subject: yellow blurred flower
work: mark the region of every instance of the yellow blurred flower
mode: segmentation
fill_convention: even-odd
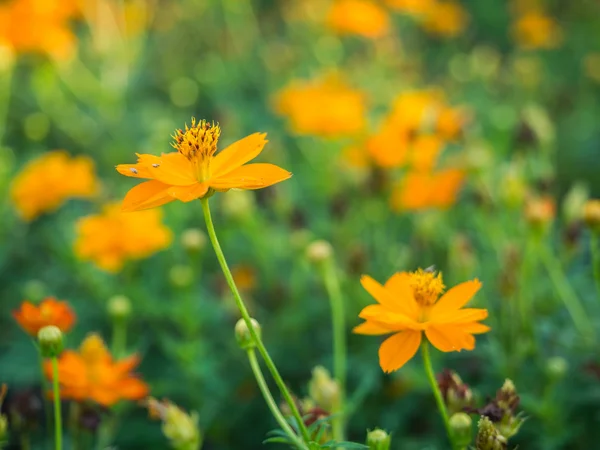
[[[77,224],[77,236],[75,244],[75,252],[80,259],[91,261],[104,270],[111,272],[115,272],[121,269],[126,260],[141,259],[167,247],[170,243],[172,238],[171,232],[161,221],[162,215],[161,210],[155,209],[131,213],[121,213],[121,203],[113,203],[105,206],[101,214],[88,216],[79,220]]]
[[[514,38],[519,46],[525,49],[550,49],[558,47],[562,40],[562,30],[556,21],[540,10],[535,10],[526,13],[518,18],[513,25],[512,32]]]
[[[389,17],[387,11],[377,4],[369,0],[336,0],[332,5],[328,15],[328,24],[332,30],[340,34],[354,34],[363,36],[369,38],[377,38],[386,34],[389,30]]]
[[[428,33],[443,37],[455,37],[462,33],[466,27],[468,22],[468,15],[464,8],[458,3],[447,1],[443,2],[436,2],[425,15],[423,21],[423,27]]]
[[[436,4],[438,0],[386,0],[387,5],[391,8],[404,13],[415,16],[422,16],[429,12]]]
[[[445,209],[451,206],[456,202],[456,198],[465,178],[465,172],[459,169],[446,169],[435,172],[423,172],[412,171],[408,173],[396,188],[392,194],[391,203],[392,208],[397,211],[414,210],[420,210],[430,208],[436,208]]]
[[[411,169],[420,172],[427,172],[433,170],[436,164],[443,147],[443,141],[438,136],[431,134],[425,134],[417,137],[412,144],[409,159]]]
[[[56,210],[70,197],[92,197],[98,192],[99,184],[94,174],[94,162],[89,158],[84,156],[70,157],[65,151],[53,151],[44,154],[26,165],[13,181],[11,189],[11,198],[20,214],[25,220],[29,221],[34,219],[43,213]]]
[[[0,45],[4,45],[18,52],[39,52],[48,54],[59,59],[65,59],[72,55],[75,48],[76,38],[69,26],[69,21],[78,15],[78,6],[75,0],[50,1],[46,0],[11,0],[0,3]]]
[[[291,129],[296,133],[302,135],[316,135],[324,137],[339,137],[357,134],[365,128],[366,107],[363,93],[350,87],[340,76],[333,74],[314,80],[293,82],[278,93],[275,98],[275,108],[278,113],[288,117]]]

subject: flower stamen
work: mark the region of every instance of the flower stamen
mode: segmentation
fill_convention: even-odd
[[[442,278],[442,274],[429,270],[418,269],[417,271],[410,273],[410,283],[415,300],[422,306],[430,306],[434,304],[445,289]]]

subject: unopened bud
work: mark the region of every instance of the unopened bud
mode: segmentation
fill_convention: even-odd
[[[328,370],[321,366],[316,366],[312,372],[312,378],[309,383],[309,395],[316,403],[320,407],[327,411],[333,412],[338,410],[340,398],[340,391],[338,382],[332,378]]]
[[[193,268],[187,265],[174,265],[169,272],[169,278],[172,284],[176,287],[182,288],[189,287],[193,283],[194,277],[194,272]]]
[[[554,219],[555,213],[555,205],[553,200],[549,197],[539,198],[531,199],[526,203],[525,216],[531,226],[537,229],[543,229]]]
[[[494,426],[494,425],[489,418],[482,415],[478,423],[478,432],[476,438],[476,450],[505,450],[507,447],[507,440],[498,431]]]
[[[566,360],[561,357],[557,356],[549,358],[546,362],[546,371],[549,377],[554,380],[558,380],[563,378],[568,370],[568,364]]]
[[[163,433],[170,443],[172,448],[179,450],[199,450],[201,443],[201,434],[198,425],[198,415],[194,412],[189,414],[174,404],[167,400],[160,402],[153,398],[147,399],[147,406],[151,417],[161,419],[163,423],[162,428]]]
[[[589,191],[585,185],[576,182],[569,190],[562,202],[562,212],[567,224],[572,224],[581,221],[581,212],[583,211],[584,207],[588,200],[589,196]]]
[[[256,347],[256,343],[253,338],[244,318],[239,319],[235,326],[235,334],[239,347],[245,350]],[[251,323],[254,330],[260,339],[261,332],[261,328],[259,324],[255,319],[251,318]]]
[[[583,218],[585,222],[592,232],[600,234],[600,199],[593,199],[587,201],[584,206],[583,211]]]
[[[183,247],[187,250],[191,252],[198,252],[202,250],[206,245],[207,239],[206,234],[202,230],[195,228],[191,228],[183,231],[181,235],[181,242]]]
[[[472,421],[469,415],[463,412],[459,412],[452,415],[449,420],[449,423],[453,439],[454,445],[459,448],[466,448],[470,444],[472,436]]]
[[[391,436],[385,431],[377,428],[368,432],[366,442],[370,450],[389,450],[391,443]]]
[[[331,257],[333,253],[333,249],[330,243],[324,240],[318,240],[311,243],[307,248],[306,254],[310,262],[318,264],[323,262],[327,260]]]
[[[128,318],[131,314],[132,307],[129,298],[123,295],[115,295],[108,300],[107,310],[110,317],[114,320],[124,320]]]
[[[455,372],[447,369],[437,376],[437,382],[450,414],[463,411],[465,407],[468,407],[472,406],[473,400],[473,395],[471,390],[467,384],[463,382],[459,375]]]
[[[232,219],[241,220],[251,215],[255,209],[255,198],[252,192],[245,190],[230,190],[227,194],[223,196],[221,203],[221,209],[226,216]]]
[[[41,354],[43,358],[55,358],[63,351],[63,338],[61,330],[57,326],[49,325],[51,326],[46,326],[40,329],[38,333],[38,341]]]

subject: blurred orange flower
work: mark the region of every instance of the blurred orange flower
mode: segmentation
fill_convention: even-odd
[[[513,25],[512,32],[514,38],[519,46],[525,49],[550,49],[558,47],[562,40],[562,30],[556,21],[540,10],[534,10],[524,14],[517,19]]]
[[[473,335],[489,331],[489,327],[478,322],[488,317],[487,309],[463,308],[482,286],[477,279],[462,283],[450,289],[439,298],[445,289],[441,273],[420,269],[415,272],[400,272],[393,275],[383,286],[366,274],[361,279],[361,284],[378,303],[364,308],[358,316],[366,321],[353,329],[355,333],[367,335],[379,335],[394,334],[382,343],[379,350],[379,359],[382,370],[387,373],[397,370],[413,357],[421,344],[423,331],[430,343],[442,352],[473,350],[475,346],[475,339]]]
[[[411,15],[416,16],[420,16],[424,15],[430,11],[436,4],[438,0],[386,0],[386,3],[392,8],[398,11]]]
[[[288,117],[292,129],[295,133],[303,135],[316,135],[324,137],[338,137],[352,135],[362,132],[366,125],[366,108],[364,96],[360,91],[353,89],[338,75],[330,75],[320,79],[309,81],[295,81],[278,93],[275,98],[275,109],[280,114]]]
[[[554,218],[556,214],[556,207],[554,199],[549,196],[544,196],[540,197],[534,197],[527,199],[525,207],[525,219],[531,224],[535,226],[543,226],[551,222]]]
[[[437,36],[450,38],[457,36],[463,32],[467,25],[468,21],[468,15],[463,6],[458,3],[447,1],[442,2],[438,2],[428,10],[423,19],[423,28],[428,32]]]
[[[52,1],[42,0],[9,0],[0,4],[0,45],[4,45],[18,52],[40,52],[48,54],[59,59],[65,59],[72,55],[75,48],[76,38],[69,26],[69,21],[78,15],[78,8],[77,1],[71,0]]]
[[[80,259],[92,261],[101,268],[107,271],[114,272],[120,270],[127,259],[141,259],[149,256],[155,252],[165,248],[169,245],[172,239],[171,231],[161,223],[162,214],[160,210],[143,211],[131,214],[122,213],[119,203],[114,203],[105,206],[101,214],[84,217],[77,222],[77,235],[75,245],[75,252]]]
[[[20,214],[25,220],[29,221],[34,219],[43,213],[57,210],[69,197],[92,197],[98,192],[99,184],[94,174],[94,162],[86,156],[71,157],[64,151],[51,151],[28,163],[14,179],[11,188],[11,198]]]
[[[47,297],[37,306],[28,301],[24,301],[18,310],[13,311],[13,316],[19,325],[30,335],[35,337],[41,328],[52,325],[57,327],[64,333],[68,332],[72,327],[75,322],[76,318],[75,314],[67,302],[60,301],[52,297]]]
[[[138,400],[144,398],[149,392],[148,386],[140,379],[134,376],[131,372],[139,363],[139,357],[135,355],[115,362],[100,336],[91,333],[82,343],[78,352],[71,350],[67,350],[62,353],[58,362],[58,368],[61,398],[79,401],[92,400],[103,406],[112,406],[120,400]],[[52,369],[50,361],[43,364],[47,379],[52,380]]]
[[[456,197],[465,177],[464,171],[457,169],[445,169],[435,172],[428,172],[424,173],[413,171],[409,172],[400,183],[393,192],[391,202],[392,208],[398,211],[409,210],[417,210],[429,208],[439,208],[444,209],[453,205],[456,201]]]
[[[185,126],[185,130],[177,130],[173,137],[175,141],[172,145],[177,151],[156,156],[145,154],[138,154],[138,164],[122,164],[117,166],[117,171],[126,176],[151,180],[140,184],[130,190],[123,201],[122,210],[128,212],[152,208],[177,200],[188,202],[204,197],[212,191],[224,192],[230,189],[258,189],[270,186],[291,177],[291,173],[273,164],[263,163],[245,164],[259,155],[267,142],[265,133],[254,133],[234,143],[215,155],[221,131],[218,125],[210,124],[204,120],[197,122],[193,118],[191,127]]]
[[[421,172],[427,172],[433,170],[436,164],[443,147],[443,141],[438,136],[431,134],[423,134],[415,138],[411,146],[410,156],[409,160],[411,169]]]
[[[354,34],[363,36],[369,38],[377,38],[386,34],[390,30],[388,13],[381,6],[369,0],[336,0],[332,5],[328,15],[328,24],[334,31],[340,34]]]

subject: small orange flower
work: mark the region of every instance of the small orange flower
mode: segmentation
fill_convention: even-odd
[[[48,297],[37,306],[28,301],[24,301],[21,305],[19,309],[13,312],[13,316],[20,326],[30,335],[35,337],[41,328],[52,325],[57,327],[64,333],[68,332],[72,327],[76,318],[75,314],[67,302],[58,300],[52,297]]]
[[[288,117],[292,130],[296,133],[302,135],[314,135],[331,138],[355,135],[361,132],[366,126],[366,107],[363,93],[350,87],[340,76],[333,74],[323,78],[306,82],[294,82],[279,92],[275,98],[275,109],[280,114]]]
[[[428,32],[437,36],[449,38],[457,36],[463,32],[468,22],[468,15],[464,8],[458,3],[447,1],[436,3],[426,14],[423,20],[423,28]]]
[[[394,191],[392,195],[391,203],[393,208],[398,211],[407,210],[417,210],[429,208],[439,208],[444,209],[449,207],[455,203],[457,195],[463,183],[465,176],[464,170],[456,169],[446,169],[430,173],[422,173],[414,171],[408,173]]]
[[[443,147],[443,141],[438,136],[430,134],[424,134],[415,138],[411,146],[410,159],[410,166],[413,170],[421,172],[427,172],[432,170],[436,164]]]
[[[386,0],[386,2],[391,8],[404,13],[414,16],[422,16],[429,12],[436,4],[437,0]]]
[[[70,197],[92,197],[97,193],[99,185],[94,173],[94,165],[92,160],[85,156],[71,157],[64,151],[53,151],[44,154],[38,158],[28,163],[14,179],[11,189],[11,196],[14,203],[21,216],[29,222],[43,213],[56,210]]]
[[[267,142],[265,133],[255,133],[236,142],[215,155],[221,131],[220,127],[203,120],[199,122],[192,118],[191,127],[185,126],[185,130],[178,129],[173,137],[175,141],[172,145],[177,151],[156,156],[145,154],[138,154],[138,164],[122,164],[117,166],[117,171],[124,176],[151,179],[133,188],[128,192],[123,202],[123,212],[129,212],[152,208],[177,200],[188,202],[207,196],[210,190],[222,192],[232,189],[258,189],[270,186],[289,178],[292,174],[275,165],[265,163],[245,164],[259,155]]]
[[[105,206],[102,213],[81,218],[77,224],[77,236],[75,244],[75,252],[80,259],[92,261],[101,268],[110,272],[115,272],[121,269],[127,259],[143,259],[168,246],[172,239],[172,232],[161,222],[162,214],[161,210],[144,211],[128,214],[122,212],[120,204],[114,203]]]
[[[131,371],[139,365],[139,357],[135,355],[115,362],[101,338],[96,334],[90,334],[82,343],[78,352],[71,350],[67,350],[62,353],[58,362],[58,367],[61,398],[79,401],[92,400],[103,406],[111,406],[121,400],[138,400],[144,398],[149,392],[148,386],[140,379],[134,376]],[[50,362],[46,362],[44,366],[46,377],[52,381],[52,368]]]
[[[377,4],[368,0],[336,0],[332,5],[328,17],[328,24],[334,31],[340,34],[354,34],[363,36],[367,38],[377,38],[386,34],[389,30],[389,18],[387,12]]]
[[[562,40],[562,30],[556,21],[540,10],[532,10],[518,18],[514,24],[512,30],[514,38],[519,46],[525,49],[550,49],[558,47]]]
[[[379,359],[382,370],[387,373],[397,370],[413,357],[420,346],[423,332],[430,343],[442,352],[473,350],[475,346],[475,339],[473,335],[489,331],[489,327],[478,322],[488,317],[487,309],[463,308],[481,287],[481,283],[477,279],[461,283],[449,290],[439,298],[445,288],[441,275],[432,271],[419,269],[415,272],[402,272],[394,274],[383,286],[369,276],[364,275],[361,280],[361,284],[378,303],[364,308],[358,316],[366,321],[353,329],[355,333],[367,335],[381,335],[394,334],[382,343],[379,350]]]

